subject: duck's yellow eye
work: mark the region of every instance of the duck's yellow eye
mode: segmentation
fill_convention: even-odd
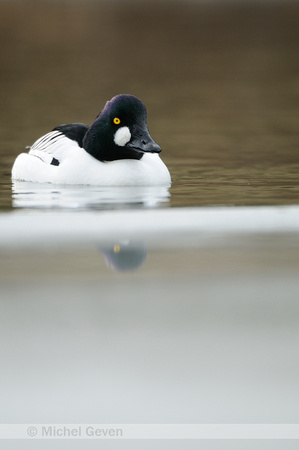
[[[117,117],[116,116],[113,120],[113,123],[117,125],[120,124],[120,119]]]

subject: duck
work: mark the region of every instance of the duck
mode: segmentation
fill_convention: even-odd
[[[150,136],[147,124],[147,109],[141,100],[135,96],[127,94],[120,94],[109,100],[90,126],[80,123],[73,123],[60,125],[41,137],[33,143],[28,152],[18,155],[12,167],[12,181],[19,181],[73,185],[128,186],[171,186],[171,177],[168,169],[160,157],[161,148]]]

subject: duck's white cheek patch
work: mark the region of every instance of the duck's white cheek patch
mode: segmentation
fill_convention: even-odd
[[[126,127],[122,127],[117,130],[114,136],[114,141],[116,145],[120,146],[124,146],[129,142],[131,138],[131,134],[129,128],[125,126]]]

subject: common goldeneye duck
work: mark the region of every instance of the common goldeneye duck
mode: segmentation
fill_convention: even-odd
[[[168,169],[159,156],[161,149],[150,136],[147,125],[147,114],[145,106],[137,97],[130,95],[118,95],[109,100],[102,111],[90,126],[79,123],[75,123],[59,126],[37,140],[30,148],[29,152],[20,154],[15,160],[12,170],[12,179],[16,180],[46,183],[69,184],[85,184],[109,186],[118,185],[128,186],[139,185],[170,185],[171,179]]]

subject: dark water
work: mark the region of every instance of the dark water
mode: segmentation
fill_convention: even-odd
[[[2,209],[12,208],[10,170],[15,157],[38,137],[60,123],[77,122],[90,123],[110,97],[118,93],[131,93],[140,97],[148,108],[150,132],[163,148],[162,157],[169,168],[173,179],[169,204],[173,206],[297,204],[299,199],[298,72],[298,26],[299,2],[269,2],[256,4],[216,2],[202,4],[195,2],[92,2],[46,1],[7,2],[0,3],[0,38],[1,46],[0,69],[1,82],[0,137],[0,201]]]

